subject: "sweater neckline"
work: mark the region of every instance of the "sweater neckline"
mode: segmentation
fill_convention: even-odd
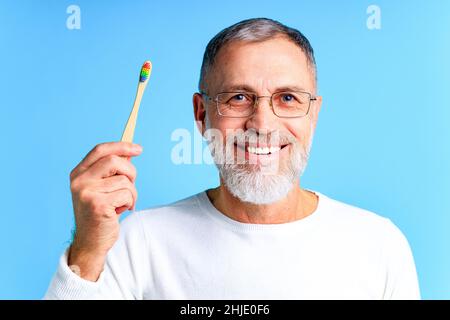
[[[207,215],[217,222],[225,226],[234,230],[249,231],[265,231],[273,232],[298,231],[301,229],[309,227],[317,223],[317,221],[321,219],[323,212],[324,201],[326,201],[326,196],[316,191],[308,190],[308,191],[312,192],[318,196],[318,203],[315,211],[306,217],[291,222],[272,224],[259,224],[239,222],[227,216],[218,210],[211,202],[207,194],[207,190],[199,193],[196,198],[199,206]]]

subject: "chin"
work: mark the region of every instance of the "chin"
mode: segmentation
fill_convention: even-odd
[[[231,194],[241,201],[258,205],[274,203],[286,197],[295,184],[296,176],[289,174],[268,174],[258,165],[237,165],[235,166],[226,166],[221,168],[220,172],[225,185]],[[250,166],[252,171],[248,171]]]

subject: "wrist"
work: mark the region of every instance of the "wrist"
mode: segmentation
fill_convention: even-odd
[[[91,252],[80,248],[73,244],[72,245],[69,250],[68,255],[68,267],[76,274],[80,277],[87,280],[95,282],[97,281],[100,275],[103,270],[106,257],[106,253]]]

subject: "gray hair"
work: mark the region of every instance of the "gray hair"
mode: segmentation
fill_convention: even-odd
[[[316,65],[313,50],[307,38],[298,30],[287,26],[277,21],[266,18],[254,18],[241,21],[231,26],[224,29],[211,39],[206,47],[201,68],[199,84],[199,90],[202,91],[206,90],[205,77],[215,63],[215,59],[220,49],[227,44],[234,41],[261,42],[280,35],[285,37],[300,47],[306,56],[307,60],[312,72],[315,82],[317,76]]]

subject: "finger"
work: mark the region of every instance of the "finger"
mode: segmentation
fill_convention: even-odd
[[[98,185],[96,188],[96,192],[109,193],[122,189],[126,189],[130,190],[133,196],[133,207],[137,200],[137,191],[135,185],[131,182],[127,176],[123,175],[116,175],[111,177],[105,178],[100,180]]]
[[[111,176],[106,178],[100,179],[95,182],[92,187],[98,192],[109,193],[117,190],[134,186],[132,182],[130,180],[127,175],[116,174],[118,175]]]
[[[117,208],[115,210],[117,215],[118,213],[119,215],[126,211],[127,210],[129,209],[125,206],[121,206],[123,207]]]
[[[127,157],[137,156],[142,152],[142,148],[140,145],[127,142],[109,142],[105,143],[99,144],[93,148],[77,166],[72,170],[71,174],[71,178],[74,178],[80,174],[85,171],[92,165],[100,159],[106,156],[111,155],[115,155]]]
[[[124,175],[128,177],[131,182],[134,182],[137,174],[135,166],[129,161],[121,157],[114,155],[109,155],[102,158],[92,165],[89,169],[82,173],[79,177],[81,179],[98,179],[110,177],[116,175]]]
[[[121,189],[113,192],[104,194],[104,200],[116,209],[120,209],[124,207],[128,209],[132,207],[133,205],[133,197],[132,192],[128,189]]]

